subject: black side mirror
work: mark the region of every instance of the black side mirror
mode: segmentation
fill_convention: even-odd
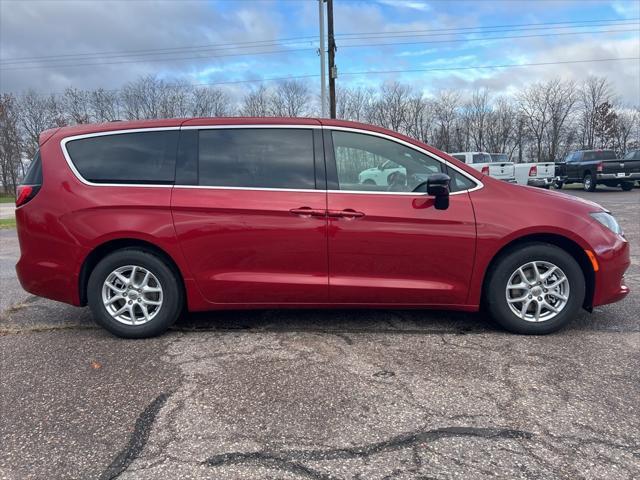
[[[435,197],[435,209],[444,210],[449,207],[449,193],[450,195],[449,187],[451,179],[448,175],[441,173],[437,173],[430,176],[427,181],[427,194]]]

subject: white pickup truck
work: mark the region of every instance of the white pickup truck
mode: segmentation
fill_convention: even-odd
[[[498,159],[494,159],[491,154],[484,152],[458,152],[456,153],[450,153],[451,156],[469,165],[485,174],[498,179],[513,183],[515,183],[515,171],[513,162],[508,161],[506,155],[502,158]]]
[[[555,162],[530,162],[528,163],[515,163],[515,180],[517,184],[546,188],[550,188],[555,177]],[[491,157],[494,162],[508,161],[508,154],[500,153],[490,153]]]

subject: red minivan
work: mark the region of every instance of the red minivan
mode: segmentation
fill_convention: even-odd
[[[566,325],[580,309],[616,302],[628,294],[623,275],[630,263],[628,243],[614,217],[599,205],[559,193],[510,184],[490,178],[451,157],[414,139],[371,125],[323,119],[249,118],[199,118],[125,122],[57,128],[41,133],[39,150],[19,191],[16,213],[21,256],[16,268],[22,287],[33,294],[78,306],[89,305],[97,322],[114,334],[130,338],[148,337],[165,331],[185,311],[260,308],[429,308],[477,311],[483,304],[498,323],[515,333],[546,334]]]

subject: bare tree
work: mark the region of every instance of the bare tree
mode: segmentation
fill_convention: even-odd
[[[474,91],[470,100],[465,106],[465,112],[468,118],[469,124],[469,134],[475,150],[480,151],[485,150],[485,137],[487,118],[491,113],[490,98],[488,90],[484,89],[479,89]]]
[[[25,154],[29,158],[33,158],[38,147],[40,133],[50,128],[65,125],[60,110],[59,105],[53,96],[46,97],[38,94],[35,91],[31,90],[24,95],[20,104],[20,124],[23,137]]]
[[[506,98],[500,97],[495,102],[495,106],[489,114],[484,122],[485,126],[484,145],[489,152],[506,153],[511,156],[517,147],[517,142],[514,142],[514,133],[517,127],[518,116],[516,110]]]
[[[406,122],[407,107],[411,94],[411,89],[406,85],[401,84],[397,82],[385,83],[381,88],[378,100],[372,106],[371,116],[374,123],[389,129],[397,131],[401,130]]]
[[[63,110],[68,123],[73,124],[84,124],[90,122],[90,96],[89,92],[70,87],[65,90],[61,101]]]
[[[308,115],[311,110],[309,106],[310,94],[309,90],[306,84],[300,81],[294,80],[288,80],[280,83],[272,96],[270,97],[269,108],[271,115],[278,117],[298,117]]]
[[[192,108],[191,112],[193,116],[200,117],[220,117],[232,115],[232,109],[230,100],[227,94],[221,90],[212,88],[198,88],[193,91]]]
[[[441,91],[436,98],[434,106],[436,130],[433,141],[435,146],[447,152],[453,151],[454,137],[460,135],[456,133],[456,120],[458,117],[461,97],[459,93],[454,91]],[[456,142],[459,146],[461,142]]]
[[[15,197],[18,180],[24,173],[21,158],[21,154],[22,148],[19,127],[19,111],[16,99],[13,95],[5,94],[0,96],[0,181],[6,192],[13,194]]]
[[[580,120],[581,136],[581,142],[583,148],[591,149],[595,147],[596,135],[596,125],[599,106],[612,100],[611,88],[609,82],[606,78],[590,76],[584,82],[579,91],[581,112]]]
[[[260,87],[246,94],[242,102],[242,105],[240,111],[241,115],[251,117],[255,117],[268,116],[270,112],[269,106],[270,102],[270,96],[268,91],[264,85],[260,85]]]
[[[577,91],[574,83],[570,81],[562,81],[557,79],[549,81],[545,85],[545,94],[550,120],[546,134],[548,138],[545,159],[551,161],[555,161],[564,156],[570,148],[570,144],[567,140],[570,134],[570,127],[569,123],[577,101]]]
[[[92,119],[97,122],[111,122],[119,119],[119,109],[120,111],[119,98],[117,92],[100,88],[89,93],[88,97],[89,107]]]

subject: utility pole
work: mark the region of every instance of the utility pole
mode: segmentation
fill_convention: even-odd
[[[327,103],[326,80],[325,50],[324,4],[325,0],[318,0],[319,6],[319,25],[320,45],[319,50],[321,74],[321,93],[320,97],[321,107],[321,114],[322,118],[326,118],[327,114]]]
[[[330,118],[335,119],[336,117],[336,103],[335,80],[337,77],[337,68],[335,65],[335,52],[336,48],[334,34],[333,5],[333,0],[327,0],[328,37],[328,50],[329,84],[329,94],[330,114]]]

